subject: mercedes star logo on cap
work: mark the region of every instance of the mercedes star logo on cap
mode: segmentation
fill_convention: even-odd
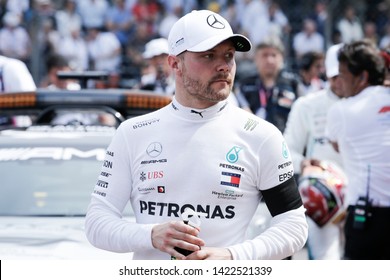
[[[208,25],[214,28],[219,29],[223,29],[225,28],[225,24],[223,22],[219,20],[215,14],[214,14],[207,16],[207,21]]]

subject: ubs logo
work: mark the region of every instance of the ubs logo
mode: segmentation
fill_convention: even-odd
[[[225,24],[221,21],[223,20],[217,18],[217,15],[213,14],[212,14],[207,17],[207,21],[208,25],[212,27],[213,28],[219,29],[223,29],[225,28]]]
[[[149,156],[153,158],[157,157],[158,156],[162,153],[162,147],[161,143],[157,142],[153,142],[148,146],[146,151]]]

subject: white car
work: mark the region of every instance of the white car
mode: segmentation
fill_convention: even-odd
[[[84,218],[92,190],[97,179],[106,148],[116,127],[88,127],[89,131],[81,131],[87,127],[79,126],[32,126],[25,130],[4,130],[0,132],[0,176],[1,180],[0,213],[0,259],[24,258],[53,259],[87,259],[104,258],[108,259],[123,258],[131,259],[131,254],[119,254],[97,249],[90,245],[85,236],[84,229]],[[128,219],[134,219],[129,210]]]

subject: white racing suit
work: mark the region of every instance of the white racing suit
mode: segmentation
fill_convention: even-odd
[[[166,107],[149,114],[129,119],[121,124],[107,150],[106,157],[92,196],[86,219],[86,234],[91,243],[99,248],[117,252],[134,252],[134,259],[170,259],[169,255],[154,248],[151,239],[151,230],[155,224],[181,219],[181,214],[187,207],[206,214],[202,219],[199,237],[205,241],[207,247],[224,247],[229,249],[234,259],[281,259],[292,255],[303,247],[307,238],[307,225],[303,205],[294,179],[291,158],[283,137],[279,130],[271,124],[225,101],[203,110],[199,110],[183,107],[173,97],[173,102]],[[270,227],[255,238],[246,241],[246,230],[262,198],[273,216]],[[135,213],[136,223],[131,223],[122,218],[122,213],[129,200]]]

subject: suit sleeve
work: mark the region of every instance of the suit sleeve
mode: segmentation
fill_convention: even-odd
[[[305,212],[296,182],[293,176],[293,167],[291,163],[291,158],[289,150],[280,132],[278,132],[268,138],[260,149],[259,154],[262,158],[259,169],[260,178],[258,187],[272,216],[270,227],[255,238],[233,246],[228,248],[234,259],[242,260],[247,259],[253,260],[258,259],[282,259],[290,256],[302,248],[306,242],[308,233],[308,227],[306,219]]]
[[[129,158],[130,150],[126,144],[125,129],[122,124],[118,129],[107,150],[105,159],[102,166],[101,171],[94,189],[85,220],[85,229],[87,238],[91,244],[98,248],[115,252],[131,252],[153,248],[151,240],[151,231],[154,224],[139,224],[128,221],[121,216],[130,198],[132,189],[131,166]]]

